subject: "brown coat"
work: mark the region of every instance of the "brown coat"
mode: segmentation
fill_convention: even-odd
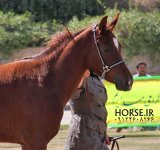
[[[91,76],[84,80],[82,85],[73,95],[70,101],[70,103],[72,114],[72,119],[70,124],[68,138],[65,146],[65,150],[91,150],[89,149],[96,150],[108,150],[107,146],[103,141],[105,137],[106,133],[106,124],[107,112],[105,108],[105,104],[107,99],[107,95],[106,90],[103,84],[99,78]]]

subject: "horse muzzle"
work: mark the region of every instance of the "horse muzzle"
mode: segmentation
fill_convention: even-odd
[[[116,80],[116,89],[122,91],[127,91],[131,90],[133,82],[133,78],[128,78],[125,80],[119,80],[121,79]]]

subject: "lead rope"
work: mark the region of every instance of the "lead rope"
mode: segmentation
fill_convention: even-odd
[[[111,148],[111,150],[113,150],[116,144],[117,150],[119,150],[119,145],[117,141],[118,139],[125,138],[125,136],[123,135],[121,136],[113,137],[109,137],[110,141],[112,141],[113,142]]]
[[[117,141],[118,140],[113,140],[112,147],[111,145],[111,150],[113,150],[116,143],[117,149],[118,150],[119,150],[119,145]]]

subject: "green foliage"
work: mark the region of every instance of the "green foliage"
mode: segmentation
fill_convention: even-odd
[[[29,46],[39,46],[46,37],[48,37],[50,32],[54,33],[56,29],[52,27],[52,23],[41,23],[43,22],[36,23],[32,21],[32,17],[33,18],[31,14],[27,12],[22,15],[17,15],[11,12],[6,13],[0,12],[0,21],[1,19],[0,26],[0,50],[6,52],[4,53],[9,53],[10,51],[11,50],[19,48],[21,48]],[[56,26],[57,25],[56,21],[53,21],[53,25]]]
[[[157,55],[155,54],[160,53],[160,44],[159,46],[160,40],[160,27],[159,29],[160,23],[160,14],[155,12],[156,13],[147,13],[139,12],[135,10],[131,10],[133,11],[127,12],[123,11],[120,18],[119,24],[117,27],[118,32],[118,36],[122,42],[124,46],[126,54],[129,56],[132,56],[142,54]]]
[[[119,9],[123,9],[121,8],[125,9],[129,9],[130,3],[130,2],[134,0],[105,0],[105,4],[107,8],[115,8],[115,7]]]
[[[114,32],[117,36],[120,42],[127,57],[130,56],[135,56],[141,54],[148,54],[154,56],[160,53],[160,14],[157,12],[148,12],[146,13],[135,10],[126,11],[122,9],[118,24]],[[17,49],[30,46],[40,46],[43,40],[47,38],[51,35],[56,33],[56,32],[64,29],[62,24],[57,23],[57,20],[53,19],[52,21],[45,22],[34,22],[33,16],[27,12],[22,15],[18,15],[14,13],[10,12],[6,13],[0,12],[0,50],[6,52],[10,52],[10,50]],[[75,16],[68,22],[66,26],[72,31],[74,32],[86,27],[93,25],[99,21],[103,16],[94,16],[96,17],[86,16],[83,20]],[[113,9],[115,10],[106,9],[105,14],[109,16],[108,20],[109,22],[118,11],[119,10]]]

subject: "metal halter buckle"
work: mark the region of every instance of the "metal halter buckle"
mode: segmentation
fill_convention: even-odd
[[[103,71],[104,71],[108,72],[110,69],[110,67],[106,65],[104,66],[103,67]]]

